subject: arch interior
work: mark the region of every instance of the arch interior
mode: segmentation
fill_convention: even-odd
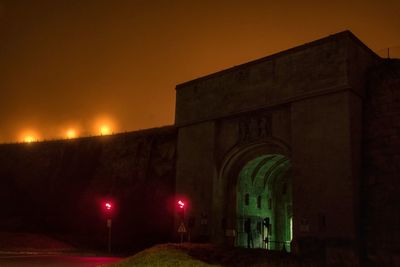
[[[246,163],[239,173],[237,192],[237,208],[236,217],[237,231],[236,246],[242,247],[259,248],[274,250],[283,250],[290,251],[290,245],[292,238],[292,219],[293,215],[292,208],[291,164],[288,158],[279,154],[267,154],[254,158]]]

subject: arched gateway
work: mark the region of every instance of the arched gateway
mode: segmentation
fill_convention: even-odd
[[[221,179],[228,179],[228,188],[226,213],[224,217],[227,221],[228,237],[230,233],[235,236],[231,241],[236,246],[242,247],[261,248],[276,250],[283,250],[290,251],[290,243],[292,239],[292,220],[293,216],[292,205],[292,190],[291,165],[287,148],[277,142],[263,142],[250,144],[233,149],[228,155],[226,161],[221,170]]]

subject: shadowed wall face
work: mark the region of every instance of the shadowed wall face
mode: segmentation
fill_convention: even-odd
[[[398,257],[400,249],[400,212],[399,196],[400,184],[399,176],[400,170],[400,112],[400,59],[385,60],[370,69],[368,73],[369,80],[365,104],[364,129],[364,180],[362,181],[363,199],[362,221],[363,225],[363,242],[370,261],[377,265],[388,266],[392,265]]]
[[[172,211],[168,205],[174,194],[175,164],[175,147],[176,137],[174,128],[170,128],[145,134],[131,133],[103,137],[17,145],[0,145],[0,178],[2,182],[0,189],[0,203],[8,203],[1,214],[1,226],[3,230],[34,231],[56,234],[74,243],[97,248],[105,246],[106,236],[106,214],[102,208],[103,200],[110,197],[113,201],[113,244],[115,248],[131,249],[138,248],[158,242],[169,240],[172,226]]]

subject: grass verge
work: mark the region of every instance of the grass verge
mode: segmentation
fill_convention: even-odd
[[[194,258],[187,253],[180,245],[174,244],[161,244],[142,251],[124,260],[114,264],[107,266],[110,267],[127,267],[131,266],[156,267],[160,266],[171,267],[201,267],[222,266],[218,265],[210,264]]]

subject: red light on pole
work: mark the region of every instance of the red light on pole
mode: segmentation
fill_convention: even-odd
[[[178,200],[177,205],[178,203],[178,213],[181,221],[184,221],[185,208],[185,204],[182,200]]]
[[[179,224],[178,232],[180,235],[181,244],[183,241],[183,236],[186,232],[185,221],[185,202],[181,200],[178,200],[177,203],[177,209],[178,217],[180,221],[180,226]],[[190,238],[189,236],[189,240],[190,242]]]
[[[111,201],[108,201],[104,202],[103,206],[107,215],[106,223],[108,230],[108,251],[110,254],[111,250],[111,237],[112,219],[112,211],[113,205]]]

